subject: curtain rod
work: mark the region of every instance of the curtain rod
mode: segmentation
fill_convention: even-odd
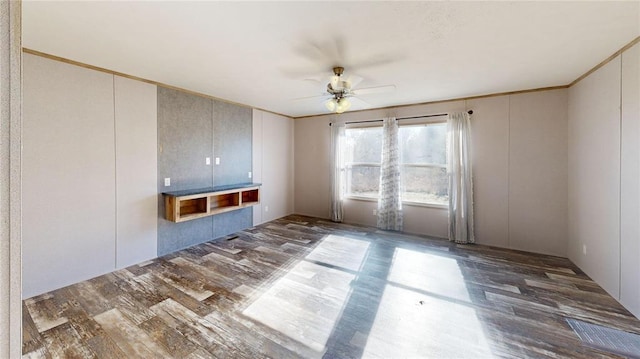
[[[406,120],[411,119],[426,118],[444,116],[448,116],[448,113],[443,113],[441,114],[436,114],[417,116],[396,118],[396,120]],[[376,122],[381,122],[384,120],[380,119],[376,119],[378,120],[373,120],[353,121],[345,122],[345,124],[369,123]],[[466,111],[469,115],[473,114],[473,110]],[[330,127],[333,123],[329,123]]]

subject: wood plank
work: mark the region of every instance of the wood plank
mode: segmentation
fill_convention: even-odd
[[[43,348],[43,339],[40,334],[32,318],[24,301],[23,300],[22,309],[22,328],[23,340],[22,353],[29,353]]]
[[[640,334],[640,322],[567,259],[482,246],[459,246],[440,239],[384,231],[364,226],[334,223],[320,219],[293,215],[236,233],[237,239],[212,241],[23,301],[23,357],[176,358],[244,358],[267,357],[291,358],[410,356],[429,357],[436,353],[466,355],[471,352],[506,358],[546,357],[561,358],[585,357],[608,358],[616,357],[584,346],[565,322],[565,318],[573,318]],[[367,247],[364,253],[356,243]]]
[[[140,323],[139,327],[146,331],[154,341],[159,343],[161,345],[175,358],[183,358],[188,357],[193,353],[197,353],[199,348],[196,344],[190,341],[175,329],[170,326],[157,316],[155,316],[144,322]],[[211,356],[207,352],[207,357]]]
[[[94,317],[96,321],[100,324],[121,350],[130,358],[165,358],[171,355],[167,352],[146,333],[131,322],[116,309],[111,309]]]
[[[24,303],[32,319],[32,322],[40,333],[41,333],[57,326],[68,322],[67,318],[62,315],[62,311],[56,306],[53,300],[53,295],[49,293],[24,300]]]
[[[96,354],[82,341],[77,333],[73,328],[70,323],[66,322],[42,333],[45,341],[47,350],[53,358],[97,358]]]

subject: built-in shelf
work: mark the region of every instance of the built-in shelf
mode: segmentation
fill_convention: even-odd
[[[165,218],[170,221],[175,222],[181,222],[218,214],[239,209],[258,204],[260,197],[260,184],[256,183],[242,183],[239,184],[220,186],[198,189],[163,193],[165,202]]]

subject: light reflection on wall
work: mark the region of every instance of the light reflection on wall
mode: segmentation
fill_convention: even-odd
[[[415,252],[404,249],[396,249],[392,265],[381,301],[363,353],[363,357],[418,357],[445,358],[491,358],[492,354],[481,325],[470,302],[462,274],[455,259],[430,254]]]
[[[302,261],[298,263],[279,279],[248,307],[243,311],[244,315],[280,332],[318,352],[323,351],[336,322],[339,318],[351,292],[351,282],[356,276],[353,272],[359,270],[366,256],[369,245],[368,241],[333,235],[329,235]]]

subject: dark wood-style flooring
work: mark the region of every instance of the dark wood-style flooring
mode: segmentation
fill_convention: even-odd
[[[567,259],[479,246],[460,246],[441,240],[381,231],[372,228],[341,224],[300,216],[291,216],[240,232],[234,240],[215,240],[23,301],[23,357],[30,358],[299,358],[415,358],[608,358],[616,356],[583,346],[564,319],[574,318],[639,334],[640,322]]]

